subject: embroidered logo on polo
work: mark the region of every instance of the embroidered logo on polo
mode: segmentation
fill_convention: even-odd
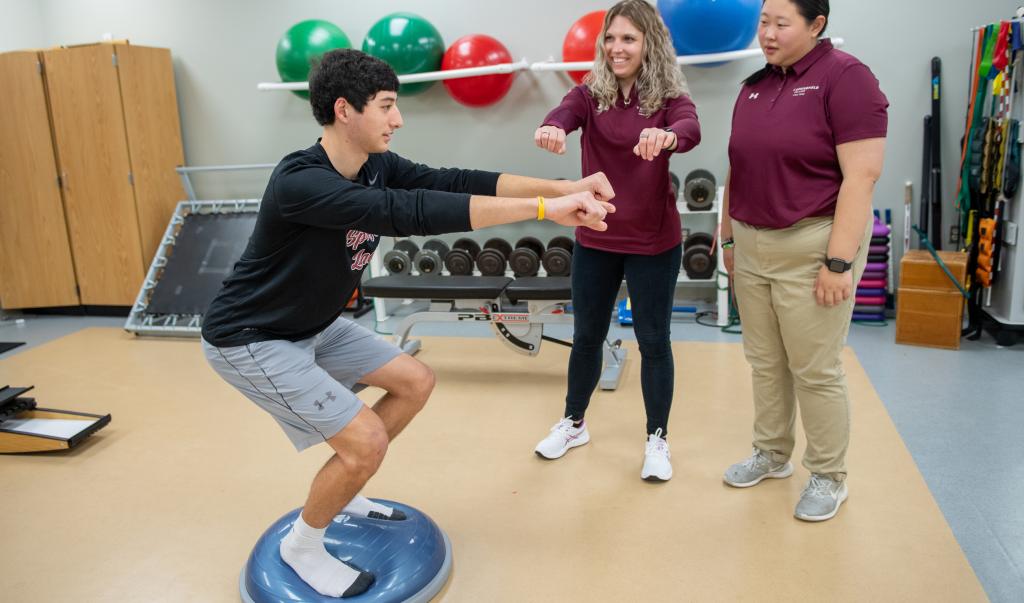
[[[792,94],[793,97],[806,96],[808,92],[820,90],[818,85],[807,85],[809,86],[804,86],[793,89]]]
[[[753,92],[748,96],[748,100],[755,100],[758,98],[759,94],[758,92]]]

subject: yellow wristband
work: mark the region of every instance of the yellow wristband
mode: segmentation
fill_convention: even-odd
[[[544,220],[545,214],[544,196],[537,196],[538,202],[537,220],[540,221]]]

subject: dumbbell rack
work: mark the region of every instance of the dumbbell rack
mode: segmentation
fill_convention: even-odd
[[[716,253],[716,273],[714,277],[706,279],[690,279],[682,270],[677,279],[677,284],[684,286],[716,286],[716,292],[714,305],[717,312],[717,325],[722,326],[728,325],[728,282],[721,253]],[[716,199],[711,209],[702,211],[689,210],[683,202],[677,200],[677,209],[681,215],[690,216],[714,216],[715,220],[712,231],[717,245],[717,236],[721,222],[721,200],[724,194],[724,187],[718,187]],[[370,278],[388,274],[383,262],[384,253],[387,249],[379,249],[372,257],[368,270]],[[374,300],[374,311],[377,322],[384,322],[390,318],[385,299],[378,298]],[[542,267],[539,275],[546,275]],[[511,276],[510,270],[507,275]]]
[[[719,250],[715,255],[717,267],[714,277],[706,279],[692,279],[681,269],[677,279],[677,285],[710,286],[716,286],[715,305],[717,316],[716,325],[727,326],[729,318],[728,313],[728,279],[725,270],[723,255]],[[718,236],[720,232],[722,200],[724,196],[724,186],[719,186],[711,209],[699,211],[690,210],[684,201],[677,199],[677,209],[684,223],[684,227],[688,228],[686,216],[715,216],[714,228],[710,230],[714,238],[714,244],[718,245]]]
[[[384,265],[383,256],[387,250],[383,249],[385,241],[389,243],[389,250],[397,240],[392,237],[381,237],[381,245],[373,255],[367,268],[370,279],[389,274]],[[386,321],[390,317],[385,304],[386,300],[383,298],[372,298],[376,321],[380,323]]]
[[[372,257],[367,270],[369,277],[373,278],[390,274],[384,263],[384,257],[390,249],[405,238],[383,237],[382,245]],[[386,306],[387,302],[396,300],[388,298],[373,298],[376,321],[381,322],[388,320],[391,316]],[[541,263],[537,276],[544,277],[549,276]],[[513,277],[515,276],[510,266],[505,272],[504,276]],[[449,274],[446,268],[439,268],[437,274]],[[505,254],[511,262],[511,249],[510,247]],[[398,303],[404,305],[413,300],[406,300]],[[479,276],[479,270],[474,270],[473,274]],[[417,274],[414,269],[413,274]]]

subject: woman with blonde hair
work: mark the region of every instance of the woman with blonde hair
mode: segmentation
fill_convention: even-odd
[[[603,170],[614,188],[616,212],[607,216],[608,230],[600,233],[577,229],[571,272],[575,330],[568,370],[568,384],[564,414],[534,451],[543,458],[556,459],[590,440],[584,416],[602,369],[602,345],[608,333],[611,313],[624,276],[627,284],[641,357],[641,383],[647,417],[645,454],[641,477],[646,480],[665,481],[673,476],[666,436],[674,386],[674,367],[670,341],[670,320],[681,255],[681,224],[670,186],[669,159],[672,152],[686,152],[700,143],[699,123],[666,26],[654,8],[645,0],[624,0],[614,5],[606,14],[596,46],[595,64],[582,85],[573,88],[534,133],[538,147],[557,154],[565,153],[566,134],[582,128],[582,169],[584,176]]]

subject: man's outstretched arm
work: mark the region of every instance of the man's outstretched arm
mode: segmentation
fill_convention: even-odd
[[[565,226],[583,226],[602,231],[607,229],[607,225],[604,221],[606,214],[614,212],[615,208],[612,204],[597,200],[591,192],[583,191],[546,199],[542,194],[532,198],[494,197],[475,195],[470,198],[470,223],[473,230],[497,225],[529,220],[549,220]]]
[[[606,226],[603,221],[606,213],[615,209],[605,200],[613,195],[604,174],[595,174],[583,180],[572,182],[544,180],[494,173],[488,190],[472,194],[416,189],[412,190],[369,187],[342,178],[336,171],[319,166],[311,166],[279,178],[273,190],[283,217],[294,222],[322,227],[359,229],[376,234],[396,236],[429,235],[458,232],[517,221],[543,218],[567,226],[584,226],[604,230]],[[549,197],[548,190],[557,191],[560,185],[576,192]],[[500,194],[502,190],[518,193],[518,198]],[[545,197],[545,210],[540,212],[540,196]],[[505,187],[497,188],[498,177],[505,179]]]

